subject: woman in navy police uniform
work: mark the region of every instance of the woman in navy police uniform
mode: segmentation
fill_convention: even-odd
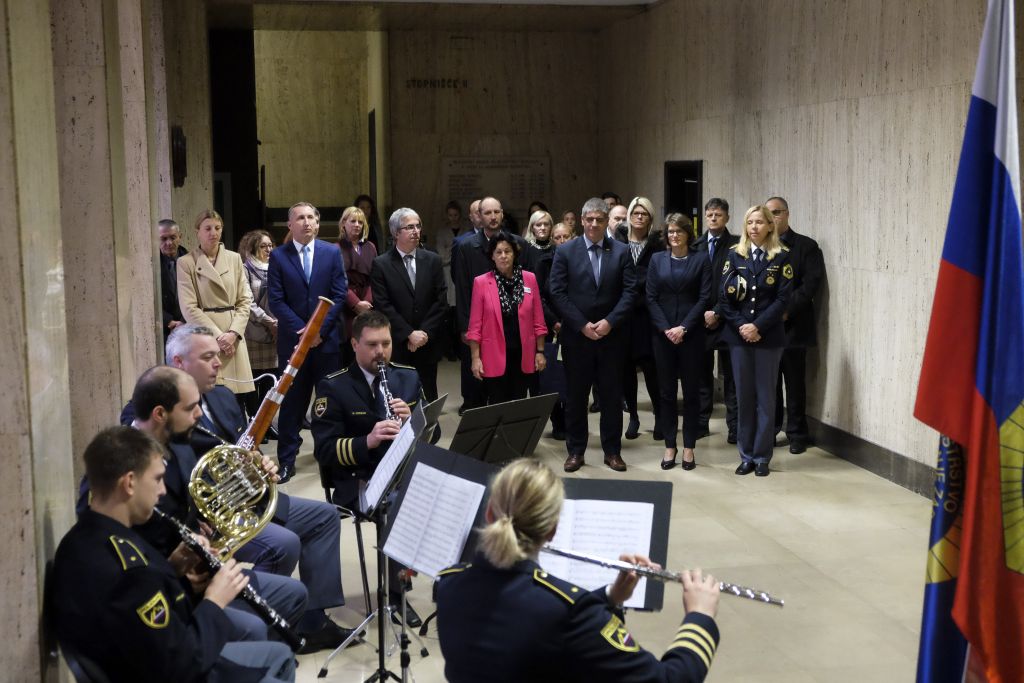
[[[589,592],[546,573],[537,562],[540,547],[554,537],[563,499],[563,484],[548,467],[536,460],[524,458],[510,464],[493,480],[486,515],[487,525],[480,533],[478,553],[471,564],[458,565],[440,572],[437,587],[438,632],[445,663],[445,678],[455,683],[546,681],[703,682],[718,645],[718,631],[714,620],[719,596],[718,582],[697,570],[683,572],[683,602],[687,613],[661,660],[639,646],[623,624],[622,603],[630,597],[639,577],[633,572],[620,572],[613,585]],[[623,555],[624,561],[652,565],[646,557]]]
[[[737,436],[741,462],[735,474],[744,475],[756,470],[756,476],[768,476],[774,441],[775,390],[780,361],[786,342],[783,317],[794,271],[788,260],[788,250],[780,241],[771,212],[762,205],[748,209],[739,243],[728,254],[723,270],[719,300],[724,302],[722,313],[724,319],[723,338],[729,346],[738,402]]]

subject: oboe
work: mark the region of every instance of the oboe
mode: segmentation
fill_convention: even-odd
[[[379,389],[384,401],[385,413],[385,419],[395,421],[400,421],[400,418],[395,413],[390,405],[393,397],[390,391],[386,375],[386,364],[383,360],[378,363]]]
[[[249,604],[260,617],[277,631],[292,650],[297,652],[305,643],[305,638],[294,631],[290,624],[263,599],[250,584],[246,584],[238,596]],[[154,508],[154,513],[174,526],[186,547],[200,557],[209,568],[211,575],[219,571],[222,566],[221,561],[199,542],[195,538],[190,530],[177,519],[165,513],[158,508]]]
[[[618,560],[608,560],[577,552],[560,549],[549,544],[542,547],[542,551],[580,561],[622,571],[634,571],[639,575],[662,581],[682,583],[682,574],[666,570],[653,568]],[[766,592],[721,581],[718,586],[723,593],[781,607],[784,607],[784,600],[773,596]]]

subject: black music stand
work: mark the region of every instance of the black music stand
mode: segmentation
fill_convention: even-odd
[[[386,622],[390,621],[393,608],[386,601],[389,590],[387,558],[383,553],[383,539],[387,522],[387,512],[391,495],[400,479],[401,473],[409,457],[417,447],[424,445],[418,440],[427,426],[422,407],[418,406],[413,411],[411,417],[403,427],[403,431],[407,429],[412,433],[400,433],[379,464],[367,485],[360,493],[357,513],[375,524],[378,541],[377,548],[377,606],[327,658],[318,673],[318,678],[326,677],[330,661],[360,635],[371,622],[376,620],[378,628],[378,668],[365,682],[385,681],[389,678],[402,682],[404,678],[387,669],[385,662],[386,654]],[[394,634],[401,646],[401,661],[403,670],[408,667],[409,659],[407,650],[409,641],[403,619],[401,637]],[[421,651],[422,656],[428,655],[425,646]],[[404,448],[396,445],[404,443]]]
[[[435,431],[438,427],[439,420],[448,396],[447,392],[434,401],[424,405],[423,409],[426,425],[419,438],[422,441],[430,443],[432,437]]]
[[[464,413],[450,444],[448,450],[475,458],[484,462],[501,466],[517,458],[532,455],[542,435],[553,408],[558,399],[558,393],[545,395],[507,402],[469,410]]]

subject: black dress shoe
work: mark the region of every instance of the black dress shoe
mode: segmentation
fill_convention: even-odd
[[[695,469],[696,465],[695,454],[694,459],[690,461],[687,461],[684,459],[681,460],[681,466],[683,470],[689,471]]]
[[[298,650],[298,654],[308,654],[322,650],[335,649],[353,633],[353,629],[343,628],[329,619],[320,629],[309,633],[301,634],[306,640],[305,645]],[[354,642],[362,642],[360,639]]]
[[[414,609],[411,604],[407,602],[405,620],[407,627],[413,629],[419,628],[422,624],[422,619]],[[391,619],[394,624],[401,625],[401,607],[400,603],[395,603],[391,605],[394,609],[391,613]]]
[[[790,443],[789,450],[790,454],[798,454],[802,453],[806,451],[806,444],[800,442],[795,441]]]
[[[729,432],[727,436],[727,443],[735,445],[738,441],[737,436],[735,432]]]
[[[755,471],[755,476],[761,477],[765,477],[769,475],[770,471],[768,462],[761,462],[756,464]]]
[[[673,456],[671,460],[667,460],[663,458],[660,464],[661,470],[670,470],[674,468],[676,464],[677,449],[673,448]]]
[[[632,440],[638,438],[640,425],[638,418],[631,417],[630,419],[624,436],[628,440]]]
[[[745,475],[749,474],[755,470],[755,464],[751,461],[744,461],[735,469],[735,474],[740,475]]]
[[[279,469],[278,473],[279,479],[278,484],[281,485],[288,483],[293,476],[294,472],[293,466],[286,465],[282,465]]]

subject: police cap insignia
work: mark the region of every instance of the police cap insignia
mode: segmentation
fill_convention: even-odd
[[[783,269],[783,276],[787,279],[793,279],[793,270],[792,265],[787,263]]]
[[[164,628],[168,625],[170,617],[170,612],[167,600],[162,591],[158,591],[153,597],[137,609],[137,613],[144,624],[150,628],[155,629],[160,629]]]
[[[602,628],[601,633],[602,637],[614,647],[625,652],[635,652],[639,651],[640,647],[625,628],[623,623],[618,617],[613,615],[607,624]]]
[[[322,417],[326,413],[327,405],[327,397],[322,397],[316,399],[314,403],[313,410],[315,417]]]

